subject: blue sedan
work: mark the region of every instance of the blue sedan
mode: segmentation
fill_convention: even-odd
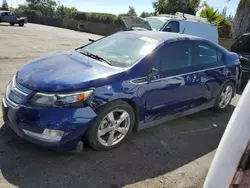
[[[147,31],[129,31],[120,32],[93,42],[72,51],[62,52],[40,58],[22,67],[8,84],[2,104],[4,119],[19,136],[29,141],[46,147],[55,148],[74,149],[79,141],[83,141],[96,150],[105,150],[114,148],[128,138],[133,129],[141,130],[164,122],[179,117],[210,108],[222,111],[228,107],[237,87],[240,75],[240,62],[237,55],[228,51],[216,44],[201,38],[171,33]]]

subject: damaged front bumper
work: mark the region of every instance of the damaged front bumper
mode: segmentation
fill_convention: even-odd
[[[2,103],[3,118],[6,123],[8,123],[17,135],[33,143],[46,147],[57,149],[74,150],[81,139],[84,133],[93,123],[95,119],[96,115],[92,108],[88,107],[80,108],[44,108],[25,105],[21,105],[17,108],[12,106],[4,97]]]

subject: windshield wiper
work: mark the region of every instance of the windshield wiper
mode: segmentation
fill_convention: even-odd
[[[109,61],[101,57],[86,50],[80,49],[82,50],[77,51],[80,53],[87,56],[92,58],[106,63],[113,66],[113,64]]]

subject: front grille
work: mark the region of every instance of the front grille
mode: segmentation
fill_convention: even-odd
[[[14,75],[14,77],[7,87],[6,94],[6,98],[9,103],[14,106],[17,106],[23,103],[26,98],[30,95],[32,91],[24,87],[16,82],[16,78]]]

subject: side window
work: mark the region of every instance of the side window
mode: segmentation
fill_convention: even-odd
[[[157,53],[158,56],[157,61],[154,68],[158,69],[161,73],[162,72],[163,76],[173,76],[179,74],[183,74],[188,72],[192,69],[193,59],[193,44],[192,42],[184,41],[179,41],[168,44],[160,49]]]
[[[170,32],[179,33],[179,22],[177,21],[170,21],[164,29],[163,31]]]
[[[224,57],[223,53],[222,53],[217,49],[205,43],[198,43],[197,50],[198,54],[198,59],[200,67],[205,68],[211,68],[215,66],[219,66],[224,64]]]

